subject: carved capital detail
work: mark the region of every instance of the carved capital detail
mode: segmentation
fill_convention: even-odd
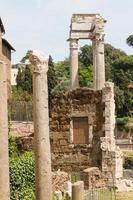
[[[44,57],[44,55],[38,51],[29,51],[29,59],[31,63],[33,66],[33,72],[35,73],[39,73],[39,74],[43,72],[46,73],[47,73],[48,69],[48,57]]]
[[[70,39],[70,49],[78,49],[78,40],[76,39]]]

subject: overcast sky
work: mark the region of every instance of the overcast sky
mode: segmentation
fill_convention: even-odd
[[[128,36],[133,33],[133,0],[1,0],[0,5],[0,15],[3,21],[6,31],[5,37],[14,47],[17,51],[13,55],[13,63],[19,62],[21,58],[25,55],[26,51],[30,49],[38,49],[42,51],[47,55],[51,54],[55,62],[56,61],[63,60],[64,58],[69,56],[69,46],[66,41],[69,35],[69,28],[71,16],[74,13],[100,13],[107,21],[105,30],[106,34],[105,41],[106,42],[110,43],[116,47],[124,50],[127,54],[132,54],[133,50],[132,48],[127,46],[125,41]],[[84,45],[83,44],[90,41],[85,41],[84,43],[80,42],[80,45]]]

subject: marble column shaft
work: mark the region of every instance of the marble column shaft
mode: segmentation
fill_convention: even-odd
[[[105,66],[104,51],[104,43],[103,38],[97,38],[99,39],[95,38],[97,39],[93,40],[93,60],[94,76],[94,89],[97,90],[102,90],[100,89],[104,88],[105,82]]]
[[[34,117],[34,128],[35,158],[35,172],[36,194],[36,199],[39,200],[51,200],[52,198],[52,192],[51,171],[51,155],[50,148],[49,127],[49,122],[48,101],[48,89],[47,80],[48,62],[48,58],[44,58],[44,57],[40,55],[38,56],[33,50],[33,56],[31,53],[30,59],[31,63],[33,66],[33,95]]]
[[[79,87],[78,72],[78,40],[74,39],[70,39],[70,66],[71,64],[70,69],[70,90],[77,89],[75,88]]]

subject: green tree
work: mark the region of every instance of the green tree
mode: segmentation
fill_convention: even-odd
[[[127,54],[119,49],[114,48],[113,46],[109,44],[105,44],[105,60],[106,80],[110,80],[112,79],[111,70],[112,63],[117,60],[121,57],[126,55]],[[80,48],[79,56],[79,60],[83,65],[84,67],[88,67],[89,65],[93,65],[93,59],[92,46],[90,45],[84,45],[84,46]]]
[[[126,40],[126,42],[128,45],[133,47],[133,35],[130,35]]]
[[[53,89],[53,93],[56,95],[58,93],[63,91],[67,91],[69,89],[70,75],[70,61],[67,57],[64,61],[60,61],[55,64],[55,75],[57,79],[57,83]]]
[[[18,70],[18,73],[16,79],[17,84],[17,88],[21,88],[22,84],[23,86],[24,75],[23,71],[20,67]]]
[[[51,106],[51,103],[54,96],[54,92],[53,91],[57,83],[57,78],[55,72],[54,64],[53,60],[51,56],[49,56],[49,60],[48,65],[49,65],[48,74],[48,87],[49,101],[49,106]]]
[[[80,48],[79,56],[79,60],[83,65],[84,67],[88,67],[88,66],[93,64],[93,59],[92,46],[90,45],[84,45],[84,46]]]
[[[20,88],[24,91],[26,91],[31,94],[32,92],[32,76],[31,67],[30,65],[26,65],[25,69],[24,66],[21,70],[19,67],[18,74],[16,80],[17,84],[17,88]]]
[[[93,79],[92,67],[93,69],[92,65],[87,66],[89,67],[80,67],[79,70],[79,83],[80,87],[91,87]]]
[[[124,56],[117,60],[112,64],[112,77],[113,81],[117,87],[117,92],[115,93],[116,105],[116,111],[118,116],[123,116],[130,115],[130,112],[132,108],[133,94],[128,89],[128,85],[132,84],[133,82],[133,56]]]

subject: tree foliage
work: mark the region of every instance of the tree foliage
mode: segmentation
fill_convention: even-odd
[[[106,81],[111,81],[115,83],[115,92],[116,108],[116,112],[118,116],[128,115],[133,104],[132,94],[127,88],[129,84],[133,84],[133,56],[127,56],[126,53],[116,48],[109,44],[105,44],[105,61]],[[49,60],[48,80],[49,100],[49,105],[51,105],[52,100],[56,94],[63,91],[67,91],[69,89],[70,81],[70,59],[67,58],[60,62],[54,63],[50,55]],[[93,54],[91,45],[85,45],[80,48],[79,57],[79,81],[80,87],[91,87],[93,80]],[[24,91],[31,93],[32,91],[32,79],[31,72],[30,68],[26,67],[25,70],[19,69],[17,80],[17,88],[21,88]],[[26,56],[21,60],[25,63],[28,58],[28,54],[27,53]],[[132,37],[129,36],[131,42]]]
[[[11,196],[11,200],[17,200],[15,199],[24,200],[35,200],[34,189],[35,185],[35,181],[34,164],[34,158],[33,153],[29,152],[27,152],[19,156],[13,157],[10,158],[10,180]]]
[[[105,64],[106,76],[106,80],[110,80],[112,79],[111,74],[111,67],[113,62],[117,60],[121,57],[126,55],[125,52],[124,52],[119,49],[114,48],[113,46],[109,44],[105,44]],[[79,57],[80,62],[82,63],[84,67],[86,67],[90,65],[93,65],[93,59],[92,46],[90,45],[84,45],[84,46],[80,48]]]
[[[47,73],[48,77],[48,90],[49,102],[49,106],[51,106],[52,98],[53,100],[54,95],[53,91],[57,83],[57,78],[55,74],[55,71],[54,64],[53,60],[51,56],[49,56],[49,60],[48,65],[49,66],[48,71],[48,75]]]
[[[31,94],[32,92],[32,76],[31,65],[26,65],[26,67],[20,68],[18,70],[18,74],[16,78],[17,86],[17,88],[20,88],[24,91],[26,91]]]
[[[126,41],[128,45],[133,47],[133,35],[130,35],[126,40]]]
[[[112,65],[112,77],[113,81],[117,87],[115,98],[116,100],[117,115],[119,116],[130,115],[130,111],[132,110],[133,102],[133,93],[129,91],[128,86],[129,85],[133,83],[133,56],[124,56],[119,59],[120,60],[115,61]]]

